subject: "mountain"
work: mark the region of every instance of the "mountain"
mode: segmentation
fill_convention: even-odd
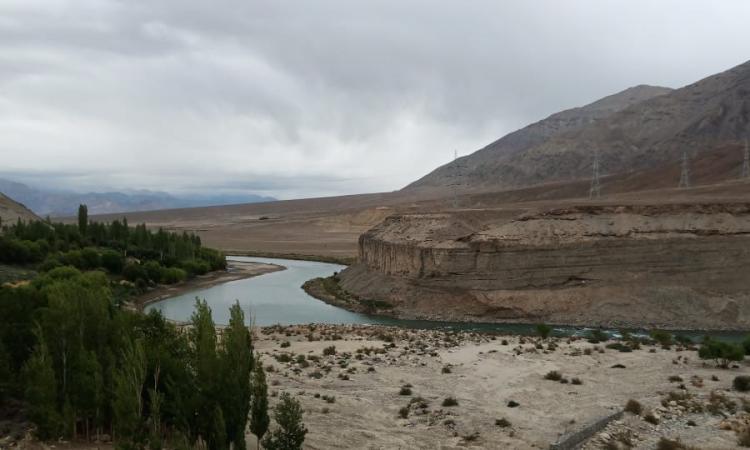
[[[187,197],[180,197],[161,192],[145,191],[127,192],[81,193],[35,189],[24,184],[5,179],[0,179],[0,191],[14,198],[23,203],[36,213],[42,216],[68,216],[76,214],[79,204],[86,204],[90,214],[101,214],[169,209],[178,208],[272,201],[274,198],[255,195],[198,195]]]
[[[408,186],[404,190],[455,185],[468,188],[514,188],[591,177],[594,155],[598,152],[602,174],[630,173],[667,165],[679,165],[683,151],[687,151],[690,158],[705,164],[718,161],[714,167],[703,167],[700,172],[721,179],[736,178],[740,171],[743,143],[750,133],[750,61],[731,69],[676,90],[647,86],[637,86],[583,107],[562,112],[510,134],[474,153],[443,166]]]
[[[21,204],[1,193],[0,194],[0,222],[4,224],[15,222],[20,218],[25,221],[36,220],[40,218],[22,204]]]

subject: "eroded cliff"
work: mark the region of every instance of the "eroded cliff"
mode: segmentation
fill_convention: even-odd
[[[359,238],[359,262],[338,275],[342,288],[360,298],[390,303],[389,313],[402,317],[453,320],[544,322],[589,325],[732,329],[750,328],[750,204],[725,204],[634,206],[584,206],[542,211],[497,210],[391,216]]]

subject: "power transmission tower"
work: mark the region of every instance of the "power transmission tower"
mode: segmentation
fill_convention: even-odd
[[[459,205],[458,198],[458,185],[460,181],[461,172],[460,167],[457,161],[458,161],[457,151],[454,149],[454,175],[455,179],[452,185],[452,191],[453,197],[452,201],[454,209],[457,209]]]
[[[600,182],[600,168],[599,153],[596,149],[593,165],[593,176],[591,182],[590,191],[589,195],[590,199],[599,198],[601,189]]]
[[[687,150],[683,150],[681,174],[680,179],[678,187],[681,188],[689,188],[690,186],[689,160]]]
[[[744,152],[744,156],[742,169],[741,176],[742,178],[746,178],[750,177],[750,147],[747,139],[745,139]]]

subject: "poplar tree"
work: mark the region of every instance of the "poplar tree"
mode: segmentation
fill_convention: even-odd
[[[87,205],[83,204],[79,205],[78,214],[78,225],[79,231],[82,236],[87,236],[88,220],[88,214]]]
[[[37,325],[35,332],[37,342],[33,352],[23,368],[23,377],[26,382],[25,397],[28,407],[28,415],[32,422],[36,424],[36,435],[41,439],[49,439],[58,437],[61,423],[61,418],[57,409],[57,385],[51,356],[44,340],[41,328]]]
[[[251,374],[253,367],[253,352],[251,335],[245,322],[244,312],[237,301],[230,309],[230,318],[229,325],[224,331],[221,357],[223,361],[224,375],[221,387],[222,394],[222,404],[227,430],[227,438],[237,450],[245,450],[245,433],[251,398]]]
[[[146,360],[142,342],[126,339],[120,365],[115,375],[115,386],[113,404],[113,416],[116,433],[115,438],[120,448],[135,448],[140,438],[143,404],[142,400],[143,388],[146,376]]]
[[[259,449],[260,443],[268,429],[270,421],[268,413],[268,404],[267,385],[264,370],[260,358],[256,354],[255,361],[255,366],[252,381],[252,400],[250,412],[250,429],[252,433],[256,435]]]

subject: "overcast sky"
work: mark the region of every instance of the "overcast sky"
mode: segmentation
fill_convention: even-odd
[[[682,86],[750,59],[750,1],[627,0],[549,1],[450,1],[428,0],[312,1],[0,0],[0,175],[30,184],[78,190],[147,189],[174,192],[249,192],[285,198],[396,190],[451,159],[454,150],[468,154],[509,132],[562,109],[578,106],[637,84]]]

